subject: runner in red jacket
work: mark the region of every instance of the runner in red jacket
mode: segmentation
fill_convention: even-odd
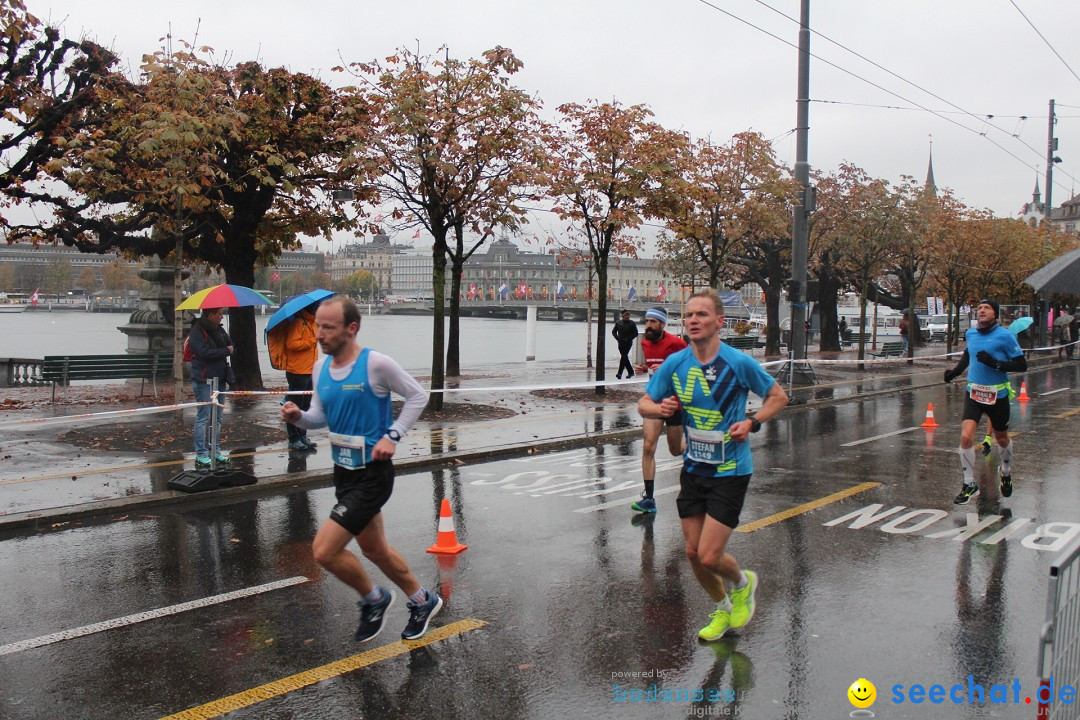
[[[653,496],[656,464],[655,453],[661,431],[665,427],[669,450],[673,456],[681,455],[684,447],[681,412],[664,419],[644,418],[644,443],[642,461],[642,473],[644,481],[644,493],[640,499],[632,503],[631,508],[637,512],[656,513],[656,504]],[[668,320],[665,310],[651,307],[646,313],[646,327],[641,344],[646,364],[638,366],[638,372],[648,372],[650,376],[667,357],[687,347],[682,339],[664,330]]]

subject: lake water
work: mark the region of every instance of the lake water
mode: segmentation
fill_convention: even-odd
[[[0,357],[42,358],[46,355],[124,353],[127,349],[127,337],[116,328],[127,322],[127,313],[90,313],[79,311],[28,311],[21,313],[0,313]],[[430,374],[432,347],[432,318],[417,316],[364,315],[359,336],[360,343],[391,356],[414,375]],[[526,322],[522,320],[506,320],[461,318],[461,364],[463,373],[474,372],[485,367],[524,362],[526,349]],[[586,324],[577,322],[539,321],[536,333],[536,358],[538,362],[567,362],[585,365]],[[261,367],[266,382],[284,382],[284,373],[272,369],[262,339],[268,315],[256,317]],[[617,367],[618,355],[608,323],[607,353],[612,371]]]

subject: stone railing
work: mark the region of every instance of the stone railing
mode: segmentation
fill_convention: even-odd
[[[41,385],[46,384],[42,379],[42,359],[14,358],[0,358],[0,387],[15,387]]]

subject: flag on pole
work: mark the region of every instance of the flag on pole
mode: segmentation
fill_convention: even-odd
[[[477,287],[475,283],[471,283],[469,288],[468,295],[468,300],[473,300],[477,293]]]
[[[657,296],[660,301],[664,301],[666,297],[666,291],[665,287],[661,281],[658,287]]]
[[[412,237],[412,239],[419,239],[421,234],[419,229],[418,228]]]
[[[502,299],[506,299],[509,292],[508,286],[504,283],[499,286],[498,291],[499,294]]]
[[[636,295],[636,289],[632,286],[631,285],[627,294],[627,299],[629,300],[633,300]]]
[[[275,272],[271,275],[270,279],[270,283],[274,283],[279,281],[281,277],[280,272]]]
[[[562,297],[565,293],[565,288],[561,282],[562,281],[557,281],[557,288],[556,292],[557,296]]]
[[[523,298],[526,296],[528,289],[527,282],[522,281],[518,287],[515,295],[519,298]]]
[[[30,298],[31,304],[36,307],[38,303],[38,289],[36,288]]]

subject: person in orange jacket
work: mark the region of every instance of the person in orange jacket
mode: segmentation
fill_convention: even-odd
[[[289,390],[294,391],[309,391],[313,390],[312,373],[313,367],[318,355],[314,313],[319,304],[315,303],[283,323],[287,325],[285,342],[286,356],[285,372]],[[318,445],[307,437],[307,431],[292,424],[286,424],[289,450],[298,451],[314,451]],[[311,400],[311,394],[304,395],[290,395],[286,397],[303,410],[308,410]]]

